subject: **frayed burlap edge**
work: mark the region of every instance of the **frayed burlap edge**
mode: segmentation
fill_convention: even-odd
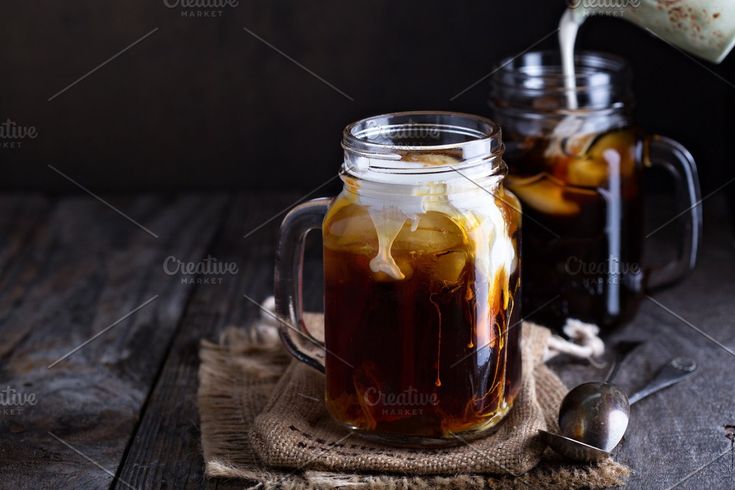
[[[262,484],[264,488],[332,488],[346,486],[359,489],[458,488],[543,488],[548,489],[603,488],[623,485],[630,472],[628,468],[610,459],[598,465],[564,465],[548,450],[541,464],[520,477],[488,475],[413,476],[353,474],[269,468],[263,464],[250,443],[248,436],[255,418],[266,405],[276,384],[290,362],[290,358],[282,351],[276,333],[266,326],[256,327],[247,331],[233,328],[226,331],[218,344],[203,340],[200,351],[199,387],[198,398],[206,476],[247,479],[254,485]]]

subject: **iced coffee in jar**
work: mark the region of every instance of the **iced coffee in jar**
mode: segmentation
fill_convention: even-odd
[[[509,173],[507,184],[522,202],[524,215],[524,317],[552,327],[560,327],[570,317],[610,328],[632,318],[644,292],[678,281],[695,266],[701,233],[701,213],[696,165],[688,151],[675,141],[656,135],[645,135],[632,120],[631,70],[622,58],[603,53],[579,53],[573,59],[575,68],[569,80],[558,52],[531,52],[517,58],[505,60],[492,78],[491,109],[495,120],[503,127]],[[678,200],[671,214],[682,216],[681,238],[676,259],[667,264],[642,265],[644,238],[644,173],[657,165],[671,175]]]
[[[325,404],[334,418],[348,428],[389,443],[409,445],[456,444],[455,435],[476,436],[496,425],[511,408],[520,387],[519,267],[520,209],[517,199],[503,187],[505,168],[500,130],[493,122],[479,117],[452,113],[414,112],[371,117],[346,127],[343,138],[345,158],[341,173],[344,189],[336,198],[311,201],[294,209],[283,221],[276,288],[279,313],[304,331],[282,328],[282,337],[293,355],[325,373]],[[325,343],[312,339],[301,319],[299,264],[305,230],[322,228],[324,252]]]

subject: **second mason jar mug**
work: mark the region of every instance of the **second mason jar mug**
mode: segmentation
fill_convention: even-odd
[[[343,135],[342,191],[335,199],[316,199],[297,206],[283,220],[278,248],[275,285],[277,311],[283,320],[281,336],[288,350],[298,359],[325,373],[325,403],[332,416],[343,426],[388,443],[414,446],[456,444],[455,435],[476,436],[497,424],[511,408],[520,388],[521,367],[520,350],[519,266],[520,204],[504,187],[505,168],[500,128],[491,121],[477,116],[440,112],[407,112],[372,117],[347,126]],[[320,228],[323,234],[325,331],[323,342],[310,333],[302,318],[301,289],[302,261],[306,232]]]
[[[521,199],[525,219],[523,248],[524,315],[549,326],[560,327],[568,317],[610,327],[632,318],[643,294],[651,289],[671,284],[693,269],[696,261],[701,232],[701,212],[697,171],[693,158],[683,146],[665,137],[645,135],[633,123],[631,116],[632,101],[630,68],[622,58],[602,53],[580,53],[575,58],[576,74],[571,94],[565,79],[559,52],[530,52],[520,57],[506,60],[493,75],[491,105],[494,119],[503,127],[509,173],[508,186]],[[670,218],[683,217],[677,259],[656,267],[642,265],[644,238],[644,172],[657,166],[673,175],[678,207],[671,210]],[[579,102],[577,108],[570,108],[570,94]]]

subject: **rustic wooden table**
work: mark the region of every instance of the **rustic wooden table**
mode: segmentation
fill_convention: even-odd
[[[199,340],[214,339],[228,325],[248,325],[259,311],[243,295],[261,300],[271,292],[275,232],[280,212],[299,197],[295,194],[251,194],[247,195],[193,194],[174,196],[109,197],[108,202],[126,215],[89,196],[52,197],[24,194],[0,196],[0,468],[0,488],[243,488],[243,482],[204,480],[196,398]],[[731,327],[735,311],[735,247],[724,207],[715,198],[706,202],[704,250],[698,270],[684,282],[645,301],[636,320],[615,335],[615,339],[638,339],[647,341],[634,352],[618,380],[629,389],[641,385],[663,362],[676,355],[688,355],[700,364],[695,377],[635,406],[629,433],[615,456],[634,470],[629,488],[734,488],[735,480],[724,425],[735,424],[735,389],[731,375],[735,367],[735,329]],[[209,256],[221,263],[236,263],[237,272],[182,275],[177,262],[198,262]],[[569,384],[597,375],[584,363],[553,362]],[[310,281],[320,281],[318,257],[311,257],[306,274]],[[319,287],[309,287],[307,303],[319,305]]]

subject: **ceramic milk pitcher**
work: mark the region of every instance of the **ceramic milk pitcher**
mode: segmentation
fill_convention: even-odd
[[[579,25],[586,17],[592,15],[617,15],[652,33],[666,42],[714,63],[720,63],[732,49],[735,44],[735,3],[729,0],[569,0],[569,9]]]

